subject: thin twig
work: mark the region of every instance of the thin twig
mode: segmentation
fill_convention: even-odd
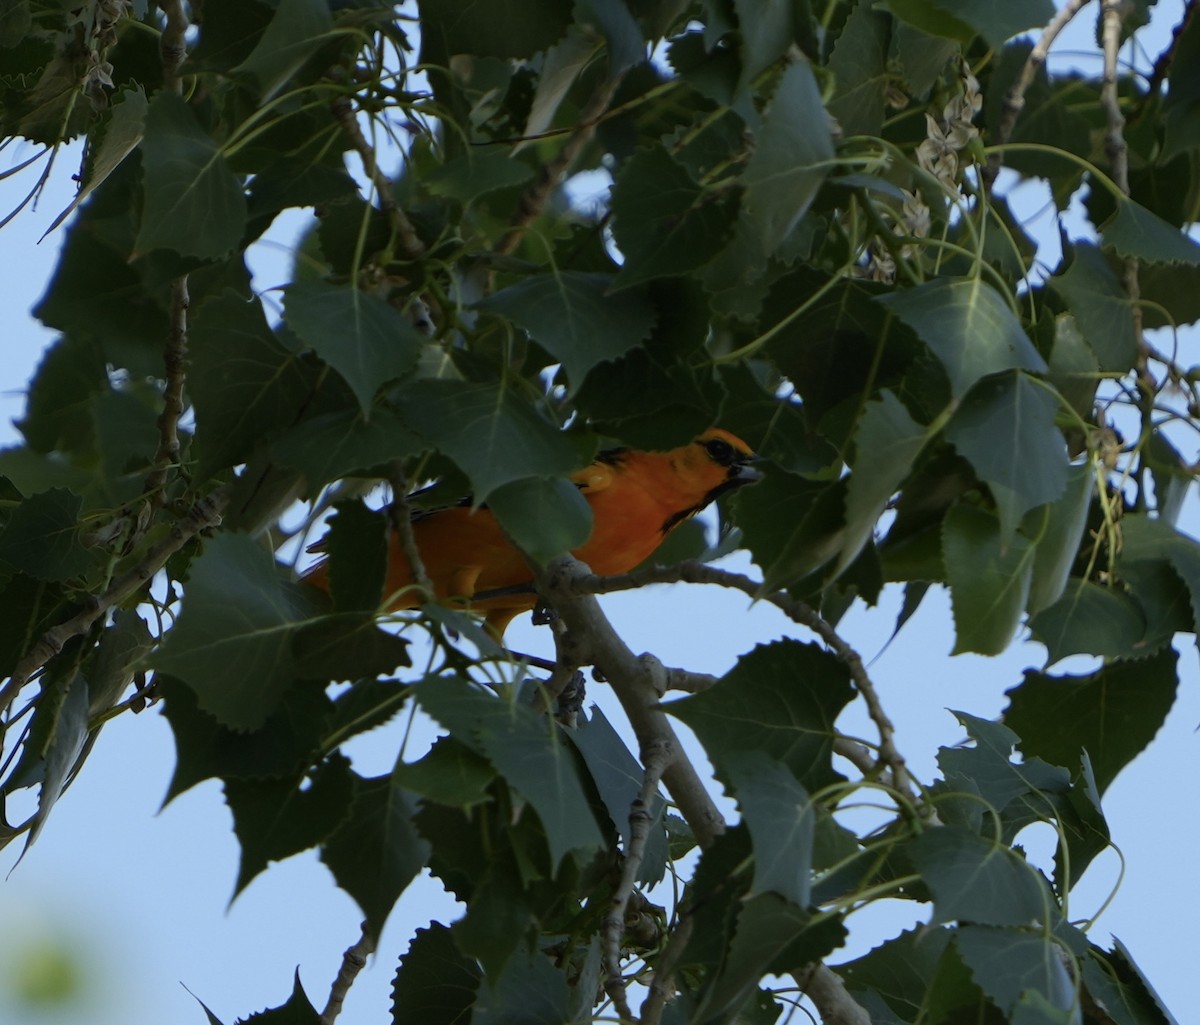
[[[375,150],[365,137],[358,122],[353,104],[349,96],[340,96],[331,103],[330,110],[362,161],[366,173],[371,182],[380,207],[387,218],[405,257],[414,261],[424,255],[425,249],[412,223],[402,209],[397,205],[393,192],[393,184],[379,167]]]
[[[1057,37],[1069,23],[1090,0],[1069,0],[1047,25],[1030,53],[1020,74],[1004,97],[1001,117],[993,144],[998,147],[1009,141],[1019,116],[1025,105],[1025,95],[1046,62],[1050,48]],[[1003,159],[1002,150],[998,148],[991,153],[983,170],[983,183],[989,191],[1000,170]]]
[[[195,536],[220,523],[221,513],[228,498],[228,488],[220,488],[196,502],[186,515],[173,525],[165,538],[151,547],[134,567],[114,580],[101,595],[89,598],[83,610],[65,621],[47,630],[16,665],[7,684],[0,691],[0,708],[6,707],[29,681],[37,670],[61,652],[67,642],[87,632],[91,626],[112,608],[121,604],[144,588],[169,559]]]
[[[345,997],[358,975],[366,964],[368,957],[374,953],[376,944],[368,929],[367,923],[363,921],[360,937],[356,943],[344,952],[342,963],[337,976],[331,987],[331,992],[325,1007],[319,1019],[320,1025],[331,1025],[341,1012]]]
[[[821,962],[815,962],[793,973],[797,982],[816,1008],[824,1025],[871,1025],[871,1015],[855,1001],[846,990],[842,978]]]
[[[401,463],[397,461],[391,465],[388,480],[393,492],[393,497],[387,508],[390,524],[398,539],[407,562],[414,582],[423,594],[423,601],[432,601],[435,596],[435,590],[426,570],[416,542],[413,527],[413,510],[408,500],[409,484]]]
[[[858,692],[862,696],[880,737],[879,760],[889,769],[892,784],[900,792],[911,793],[910,779],[903,757],[894,745],[894,726],[886,714],[861,657],[815,609],[782,591],[766,595],[761,594],[761,585],[751,578],[697,562],[684,562],[671,567],[650,566],[624,575],[608,577],[591,576],[578,579],[575,583],[582,593],[599,594],[635,588],[650,583],[666,583],[681,582],[714,584],[738,590],[755,599],[762,599],[776,606],[794,621],[816,633],[846,666]]]
[[[664,772],[675,758],[675,753],[663,738],[655,738],[650,748],[643,748],[641,753],[644,770],[642,786],[631,805],[629,816],[629,840],[626,846],[621,879],[610,900],[608,913],[605,917],[603,935],[604,987],[622,1019],[631,1021],[634,1017],[628,1002],[627,991],[620,964],[620,947],[626,924],[626,914],[646,850],[653,818],[651,808]]]
[[[658,959],[652,979],[649,985],[649,993],[640,1010],[640,1025],[659,1025],[666,1004],[674,994],[674,971],[691,939],[695,918],[686,910],[680,917],[662,954]]]
[[[623,76],[617,75],[608,78],[597,87],[580,113],[578,122],[556,157],[540,167],[535,180],[521,198],[508,230],[495,247],[495,254],[508,255],[515,251],[528,229],[543,212],[549,200],[584,148],[590,143],[603,114],[610,105]]]
[[[187,365],[188,313],[190,302],[187,274],[177,277],[172,283],[169,305],[170,313],[170,327],[163,353],[165,380],[162,409],[156,421],[160,437],[152,471],[147,477],[144,492],[154,508],[160,507],[166,500],[166,483],[171,468],[178,466],[180,449],[178,425],[185,406],[183,396]]]
[[[179,94],[183,91],[178,71],[186,55],[186,33],[189,26],[189,21],[182,0],[164,0],[159,4],[166,16],[166,23],[160,39],[160,58],[162,66],[164,88]]]

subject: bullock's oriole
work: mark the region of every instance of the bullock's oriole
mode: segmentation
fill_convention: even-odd
[[[729,432],[714,427],[686,446],[662,452],[615,449],[602,452],[592,464],[571,476],[591,506],[594,524],[589,539],[572,553],[602,576],[630,571],[650,555],[672,531],[725,492],[757,479],[760,475],[750,464],[754,454],[745,442]],[[520,552],[508,540],[489,508],[462,505],[415,513],[412,522],[414,540],[437,599],[485,612],[487,629],[499,639],[513,617],[534,607],[538,599],[531,586],[532,574]],[[421,601],[399,538],[392,535],[385,588],[391,609],[412,608]],[[318,564],[305,578],[323,589],[329,588],[325,563]]]

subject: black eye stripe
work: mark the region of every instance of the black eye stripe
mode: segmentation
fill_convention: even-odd
[[[710,439],[702,443],[711,459],[719,465],[729,467],[733,466],[738,460],[738,454],[732,445],[721,439]]]

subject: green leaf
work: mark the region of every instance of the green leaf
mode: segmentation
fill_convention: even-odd
[[[1143,642],[1146,632],[1146,623],[1139,603],[1126,592],[1102,586],[1091,581],[1075,580],[1058,601],[1037,613],[1030,622],[1033,638],[1047,647],[1047,666],[1075,653],[1112,658],[1134,658],[1146,653]]]
[[[754,150],[743,174],[746,208],[758,233],[763,254],[769,255],[778,248],[808,210],[833,160],[834,154],[828,119],[814,75],[807,59],[802,58],[789,66],[781,78],[756,139]]]
[[[55,219],[46,230],[43,239],[67,219],[142,141],[148,109],[145,93],[141,86],[122,90],[112,102],[110,116],[94,156],[90,161],[85,181],[70,203]]]
[[[513,158],[506,149],[494,149],[481,152],[469,151],[434,169],[425,177],[424,184],[432,194],[468,203],[492,192],[521,185],[533,177],[534,169],[530,164]],[[526,129],[526,135],[535,134],[543,129]]]
[[[955,941],[959,954],[984,992],[1006,1013],[1011,1013],[1027,991],[1039,995],[1053,1008],[1065,1011],[1072,1009],[1075,998],[1075,984],[1064,966],[1061,947],[1042,931],[1024,931],[1008,928],[997,928],[972,924],[956,930]]]
[[[395,459],[404,459],[419,453],[425,447],[420,438],[392,411],[386,408],[373,408],[368,421],[357,408],[323,414],[303,421],[285,432],[271,445],[271,452],[282,466],[293,468],[303,473],[310,487],[314,489],[332,480],[386,464]]]
[[[1019,370],[993,376],[977,383],[966,396],[945,428],[946,437],[988,486],[999,512],[1002,544],[1010,544],[1023,515],[1032,508],[1056,501],[1064,492],[1069,471],[1065,442],[1054,421],[1058,405],[1053,395]]]
[[[459,53],[506,58],[525,58],[550,47],[563,36],[571,20],[572,6],[570,0],[429,0],[421,0],[419,7],[422,35],[422,62],[430,60],[428,49],[448,57]]]
[[[102,352],[91,340],[73,334],[62,337],[45,350],[28,388],[25,415],[16,424],[31,448],[41,454],[56,450],[77,453],[92,453],[96,448],[95,427],[92,408],[95,396],[109,389],[109,384]]]
[[[388,775],[356,780],[355,793],[348,817],[323,844],[320,857],[332,873],[338,886],[354,899],[365,916],[365,929],[377,939],[390,912],[401,894],[426,864],[430,847],[417,833],[412,820],[415,809],[415,799]]]
[[[603,839],[585,795],[571,752],[564,744],[557,725],[536,713],[531,707],[485,696],[458,679],[436,678],[417,685],[417,695],[422,707],[458,738],[486,756],[505,780],[533,806],[542,824],[549,848],[553,869],[573,850],[590,852],[603,846]]]
[[[1149,658],[1133,662],[1108,663],[1095,672],[1077,676],[1051,676],[1027,670],[1022,684],[1006,692],[1009,701],[1004,718],[1021,737],[1021,748],[1028,758],[1035,755],[1057,764],[1077,764],[1081,750],[1089,754],[1100,793],[1104,792],[1117,774],[1153,740],[1174,702],[1178,684],[1176,652],[1168,648]]]
[[[1100,368],[1098,359],[1082,333],[1073,315],[1064,312],[1055,319],[1055,335],[1049,363],[1048,380],[1080,418],[1086,420],[1090,418],[1095,407],[1095,398],[1100,378]]]
[[[591,534],[593,520],[590,506],[575,484],[563,477],[539,478],[511,482],[494,490],[489,497],[489,506],[507,532],[524,552],[543,566],[554,558],[583,544]]]
[[[234,898],[272,861],[280,861],[317,845],[326,839],[348,815],[354,792],[354,778],[348,759],[335,752],[309,775],[292,778],[265,780],[227,780],[224,787],[241,853]]]
[[[1133,363],[1136,353],[1136,341],[1132,305],[1120,281],[1102,252],[1092,244],[1083,241],[1074,243],[1071,262],[1067,268],[1050,279],[1050,287],[1062,297],[1074,318],[1083,339],[1095,354],[1101,371],[1127,371]]]
[[[1174,1018],[1167,1014],[1161,1001],[1132,961],[1123,945],[1114,937],[1114,951],[1107,956],[1095,946],[1082,961],[1082,976],[1084,985],[1091,996],[1103,1005],[1115,1025],[1176,1025]]]
[[[113,622],[101,635],[85,669],[89,693],[89,714],[93,716],[112,707],[117,701],[134,678],[135,669],[155,644],[145,621],[133,610],[118,608],[113,615]]]
[[[577,389],[591,369],[599,363],[616,359],[649,337],[656,318],[656,311],[643,295],[629,291],[609,295],[613,280],[608,275],[565,272],[532,276],[483,300],[476,308],[503,316],[528,332],[533,339],[563,365],[573,389]]]
[[[624,288],[655,278],[682,274],[701,268],[721,251],[731,232],[736,211],[724,197],[698,185],[688,171],[661,146],[636,153],[623,165],[612,192],[613,235],[625,259],[614,286]]]
[[[428,753],[416,762],[397,764],[393,771],[393,776],[399,784],[426,799],[442,804],[467,809],[490,800],[489,793],[491,783],[496,779],[497,774],[486,759],[452,737],[441,737],[434,744]]]
[[[494,857],[485,861],[487,866],[471,874],[469,898],[459,889],[458,897],[469,900],[466,915],[452,926],[458,947],[481,964],[488,978],[496,980],[518,949],[523,946],[535,920],[514,861],[516,856],[511,850],[505,852],[504,862]],[[438,872],[436,861],[431,867]],[[504,838],[511,841],[510,835]]]
[[[492,385],[449,380],[423,380],[408,386],[402,394],[402,417],[425,440],[451,458],[470,478],[475,502],[483,502],[497,487],[522,478],[566,474],[578,468],[582,461],[569,436],[542,419],[529,404],[510,391]]]
[[[341,375],[357,397],[365,417],[376,393],[382,385],[405,376],[415,368],[423,339],[405,317],[383,300],[355,288],[329,285],[319,281],[303,281],[291,285],[285,293],[284,302],[288,326]]]
[[[484,979],[470,1020],[472,1025],[561,1025],[569,1020],[568,1012],[569,994],[566,975],[550,958],[538,951],[521,951],[509,959],[497,979]]]
[[[696,733],[723,780],[729,778],[725,759],[745,751],[758,751],[786,765],[809,792],[840,780],[831,763],[834,723],[841,710],[853,695],[846,667],[836,657],[813,644],[785,640],[759,646],[744,656],[711,690],[663,705],[666,710],[689,726]],[[807,681],[803,689],[795,686],[796,678]]]
[[[31,496],[16,506],[0,536],[0,559],[17,569],[41,580],[60,581],[81,575],[89,568],[91,560],[77,538],[82,500],[80,496],[63,488],[55,488]]]
[[[253,1014],[246,1018],[238,1020],[238,1025],[321,1025],[321,1017],[308,999],[300,983],[298,967],[295,973],[292,994],[284,1005]],[[215,1021],[210,1011],[205,1007],[210,1019]]]
[[[1151,264],[1167,263],[1194,266],[1200,265],[1200,246],[1183,231],[1130,199],[1122,198],[1117,204],[1117,211],[1101,228],[1102,243],[1126,259],[1132,257]]]
[[[911,854],[915,866],[934,896],[934,924],[958,920],[984,925],[1009,926],[1030,926],[1052,920],[1054,904],[1048,889],[1037,873],[1019,854],[998,842],[957,827],[943,826],[925,830],[911,845]]]
[[[313,391],[316,383],[314,377],[268,328],[259,301],[248,301],[230,289],[204,303],[191,325],[189,342],[191,369],[188,380],[196,414],[198,459],[195,475],[203,481],[223,468],[243,462],[264,439],[291,425]]]
[[[643,785],[644,770],[598,706],[593,706],[589,714],[580,714],[576,728],[566,734],[582,757],[613,826],[620,835],[626,850],[632,839],[630,813]],[[652,885],[661,881],[665,872],[668,850],[662,820],[665,804],[660,794],[656,793],[646,810],[650,817],[650,826],[637,882]]]
[[[922,928],[905,931],[877,946],[864,956],[839,966],[838,970],[851,994],[860,1000],[864,994],[877,994],[886,1001],[889,1012],[898,1016],[897,1022],[915,1021],[925,1004],[927,990],[934,979],[951,935],[950,930]]]
[[[809,906],[815,823],[813,802],[788,767],[759,751],[736,751],[726,757],[727,771],[735,791],[742,818],[750,832],[754,854],[754,876],[749,893],[750,898],[771,891],[800,908]]]
[[[796,37],[795,16],[792,5],[775,3],[770,0],[732,0],[737,19],[739,39],[740,70],[737,88],[737,93],[748,95],[752,90],[758,76],[786,54]]]
[[[1033,573],[1027,607],[1031,615],[1055,603],[1064,592],[1085,531],[1095,480],[1090,460],[1070,466],[1064,494],[1059,500],[1029,517],[1035,522],[1026,524],[1024,532],[1036,541]]]
[[[1028,29],[1046,25],[1055,14],[1052,0],[1014,0],[1000,5],[986,0],[888,0],[885,6],[900,18],[928,33],[968,42],[976,32],[993,48],[998,49],[1010,38]]]
[[[328,524],[328,531],[323,541],[329,562],[329,592],[337,611],[376,611],[380,606],[387,569],[389,538],[387,513],[369,509],[360,502],[342,502],[335,505],[335,511]]]
[[[866,542],[872,537],[879,519],[896,490],[909,474],[927,439],[927,429],[912,419],[902,403],[889,391],[883,391],[879,400],[867,403],[854,438],[855,458],[846,490],[846,534],[835,572],[840,572],[857,556]]]
[[[1118,565],[1126,579],[1133,581],[1146,563],[1165,562],[1186,585],[1190,594],[1193,625],[1193,633],[1200,629],[1200,549],[1194,539],[1177,531],[1162,519],[1151,519],[1144,515],[1128,515],[1122,521],[1122,543]],[[1134,593],[1148,613],[1162,604],[1161,588],[1156,588],[1154,593],[1143,591],[1134,586]],[[1161,615],[1147,615],[1147,624],[1152,632]]]
[[[1006,545],[1001,524],[996,517],[980,509],[956,504],[946,515],[942,530],[942,548],[948,582],[950,586],[956,637],[954,653],[974,652],[993,656],[1005,650],[1014,636],[1026,606],[1033,573],[1034,547],[1018,533]]]
[[[234,730],[252,730],[262,726],[302,669],[292,653],[292,635],[316,613],[310,589],[288,583],[282,570],[257,542],[244,535],[221,534],[206,543],[203,553],[192,562],[181,612],[164,645],[149,659],[154,667],[182,679],[196,691],[200,707]]]
[[[406,954],[402,956],[392,986],[392,1018],[394,1022],[419,1022],[423,1025],[462,1025],[469,1020],[482,974],[476,962],[460,953],[449,927],[435,921],[416,931]]]
[[[885,107],[885,98],[891,74],[888,67],[888,50],[890,22],[885,13],[874,8],[870,0],[857,0],[845,21],[829,58],[828,67],[835,77],[835,93],[829,104],[829,112],[836,118],[846,136],[881,134]]]
[[[942,364],[949,377],[954,397],[961,398],[983,377],[1006,370],[1021,369],[1044,373],[1046,364],[1024,332],[1016,316],[995,289],[978,278],[956,280],[939,279],[906,290],[880,295],[876,299],[902,321],[910,326]]]
[[[141,145],[144,187],[144,196],[139,229],[133,248],[140,254],[164,248],[186,256],[207,260],[220,258],[231,252],[240,240],[246,221],[246,202],[241,182],[230,170],[218,146],[200,125],[185,101],[169,89],[156,93],[146,114],[145,135]]]
[[[195,691],[180,680],[165,674],[158,674],[156,683],[164,698],[163,713],[171,727],[176,749],[176,765],[163,805],[199,782],[216,776],[229,780],[281,778],[293,776],[304,768],[328,731],[334,707],[319,685],[296,686],[287,691],[275,710],[255,732],[236,732],[224,726],[199,708]]]
[[[254,77],[259,87],[259,102],[264,105],[287,85],[289,80],[327,41],[333,25],[327,0],[280,0],[277,8],[250,55],[232,71],[245,71]]]

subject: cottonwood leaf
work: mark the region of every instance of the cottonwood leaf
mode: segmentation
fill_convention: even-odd
[[[543,566],[554,558],[583,544],[591,534],[593,523],[592,510],[576,484],[562,477],[537,477],[508,483],[494,490],[489,497],[489,506],[505,529],[523,552]]]
[[[327,42],[333,23],[327,0],[280,0],[272,17],[250,55],[232,71],[247,71],[258,83],[260,104],[264,104],[282,90],[294,74]]]
[[[77,538],[83,498],[66,488],[53,488],[30,496],[16,505],[0,535],[0,560],[29,575],[45,581],[62,581],[83,574],[91,564],[90,557]]]
[[[725,758],[747,751],[759,751],[787,766],[810,792],[842,779],[832,768],[831,757],[835,719],[853,695],[846,666],[831,654],[812,644],[786,640],[758,646],[743,657],[711,690],[663,705],[667,711],[687,724],[696,733],[722,779],[729,781]],[[805,679],[805,687],[795,687],[795,680]]]
[[[857,0],[848,16],[829,56],[828,67],[835,77],[836,89],[828,108],[847,135],[879,135],[882,130],[886,94],[891,75],[888,63],[890,19],[867,0]]]
[[[235,730],[253,730],[262,726],[303,668],[293,655],[292,640],[298,628],[308,623],[317,612],[311,590],[289,583],[270,555],[248,535],[220,534],[206,544],[203,552],[192,563],[180,614],[164,645],[149,660],[154,667],[182,679],[196,691],[200,708]]]
[[[1094,353],[1099,362],[1098,370],[1125,371],[1133,364],[1137,346],[1132,305],[1122,284],[1101,250],[1091,243],[1080,241],[1071,246],[1071,261],[1067,268],[1050,279],[1050,288],[1061,296],[1074,318],[1083,341]]]
[[[943,366],[949,378],[954,397],[961,398],[983,377],[1006,370],[1021,369],[1044,373],[1046,364],[1024,332],[1018,319],[996,290],[978,278],[941,279],[904,290],[876,296],[876,300],[913,329]]]
[[[1078,764],[1081,752],[1086,751],[1093,767],[1097,786],[1102,794],[1119,772],[1154,739],[1174,702],[1178,685],[1177,654],[1169,647],[1149,658],[1130,662],[1110,662],[1091,674],[1054,676],[1026,670],[1022,684],[1006,692],[1009,702],[1004,714],[1006,722],[1020,735],[1022,752],[1061,765]]]
[[[497,978],[483,980],[470,1020],[472,1025],[560,1025],[569,1020],[568,1006],[570,997],[566,976],[547,955],[538,950],[522,951],[510,957]]]
[[[328,561],[329,593],[337,611],[374,611],[380,607],[387,570],[389,539],[387,512],[380,510],[371,510],[360,502],[342,502],[334,505],[334,514],[328,522],[328,530],[322,541],[322,548]]]
[[[413,822],[416,805],[415,798],[388,775],[370,778],[356,778],[354,798],[349,815],[322,846],[320,857],[333,874],[338,886],[354,899],[366,918],[365,929],[377,939],[393,906],[408,885],[424,866],[429,858],[429,844],[418,835]]]
[[[1064,493],[1060,499],[1032,516],[1034,523],[1027,526],[1025,533],[1035,539],[1037,546],[1027,607],[1030,614],[1035,614],[1057,601],[1064,591],[1085,530],[1095,479],[1089,460],[1070,466]]]
[[[394,1022],[419,1022],[423,1025],[464,1025],[469,1021],[482,974],[476,962],[459,951],[451,930],[440,922],[433,921],[428,927],[417,930],[406,953],[402,957],[392,985],[392,1017]]]
[[[301,985],[298,967],[295,974],[292,994],[284,1005],[253,1014],[246,1018],[238,1020],[237,1025],[321,1025],[321,1017],[311,1003]],[[216,1021],[211,1012],[201,1003],[212,1022]]]
[[[365,419],[360,409],[349,409],[327,413],[305,420],[283,433],[271,446],[271,451],[280,465],[301,471],[312,488],[357,472],[364,474],[372,468],[386,465],[390,461],[416,455],[424,448],[424,443],[390,408],[371,409],[370,419]]]
[[[957,827],[942,826],[925,830],[911,845],[910,852],[915,867],[934,896],[934,924],[958,920],[996,926],[1031,926],[1053,919],[1053,898],[1037,873],[1018,853],[997,841]]]
[[[489,800],[489,787],[498,774],[486,759],[452,737],[440,737],[422,758],[414,762],[396,764],[392,774],[399,784],[426,799],[445,805],[466,809]]]
[[[966,505],[956,505],[946,514],[942,529],[942,547],[947,579],[950,586],[956,637],[954,653],[974,652],[993,656],[1005,650],[1015,634],[1027,602],[1033,571],[1034,548],[1026,538],[1017,533],[1005,544],[1001,522],[989,512]]]
[[[1056,602],[1038,612],[1029,622],[1033,638],[1047,647],[1047,666],[1073,654],[1084,654],[1110,658],[1136,658],[1149,652],[1143,649],[1147,623],[1137,600],[1124,591],[1102,586],[1091,581],[1074,580]]]
[[[169,89],[158,92],[150,102],[145,120],[145,134],[141,144],[144,190],[140,226],[133,248],[140,255],[156,249],[168,249],[187,257],[215,260],[231,252],[241,239],[246,220],[246,201],[242,184],[228,166],[222,152],[182,98]]]
[[[583,463],[570,437],[542,419],[528,403],[495,385],[451,380],[421,380],[410,385],[401,394],[401,416],[427,442],[454,460],[471,481],[475,502],[483,502],[493,490],[507,483],[529,477],[568,473]]]
[[[1101,228],[1102,244],[1126,258],[1133,257],[1151,264],[1165,263],[1195,266],[1200,265],[1200,245],[1178,227],[1169,223],[1132,200],[1123,197],[1117,204],[1116,212]]]
[[[974,385],[945,427],[945,436],[988,486],[999,512],[1002,544],[1009,545],[1024,514],[1032,508],[1056,501],[1065,491],[1069,470],[1065,441],[1055,422],[1058,404],[1054,396],[1019,370],[992,376]]]
[[[973,924],[957,928],[954,940],[957,950],[978,985],[1001,1010],[1010,1014],[1025,993],[1040,995],[1049,1007],[1061,1011],[1071,1010],[1075,1000],[1075,985],[1064,965],[1061,947],[1044,931],[1030,931]]]
[[[382,299],[356,288],[332,286],[320,281],[302,281],[289,286],[284,297],[285,312],[289,328],[340,374],[354,393],[366,418],[374,396],[382,385],[405,376],[415,368],[423,340],[409,320]]]
[[[470,151],[431,170],[424,178],[424,183],[431,193],[464,202],[470,202],[489,193],[523,184],[533,176],[534,168],[526,162],[514,159],[507,149],[499,150],[486,150],[481,153]]]
[[[778,248],[807,211],[827,173],[834,154],[829,122],[813,72],[807,59],[802,58],[789,66],[781,78],[756,138],[753,152],[742,177],[745,184],[745,207],[758,233],[763,253],[769,255]]]
[[[900,1021],[908,1022],[916,1019],[925,1003],[926,997],[951,937],[950,930],[922,928],[905,931],[874,948],[864,956],[839,966],[838,971],[852,995],[878,994],[887,1001],[889,1012],[898,1015]]]
[[[648,338],[656,320],[656,310],[641,293],[627,290],[609,295],[614,280],[607,275],[566,272],[532,276],[489,297],[478,304],[478,309],[503,316],[528,332],[531,337],[565,367],[572,389],[577,389],[589,371],[599,363],[618,358]]]
[[[448,56],[463,53],[478,57],[491,56],[508,59],[528,57],[551,46],[563,36],[572,20],[572,4],[566,0],[422,0],[419,4],[422,41],[422,61],[429,60],[428,50]]]

